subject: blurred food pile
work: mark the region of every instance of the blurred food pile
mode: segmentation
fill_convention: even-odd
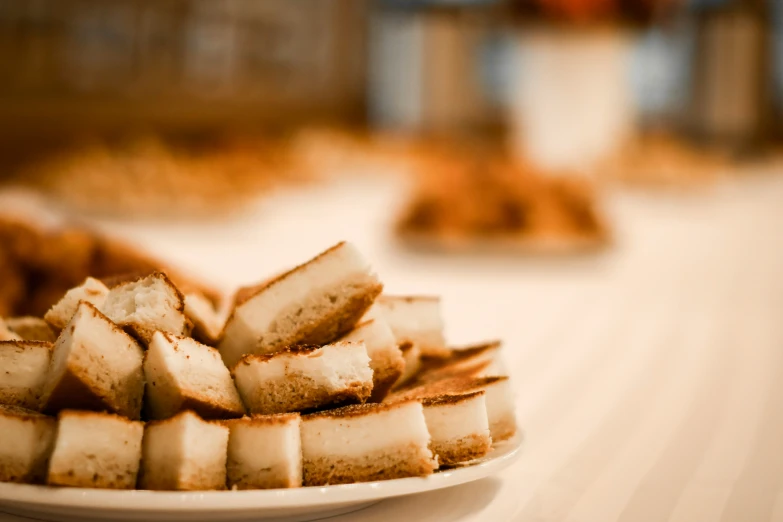
[[[297,166],[289,154],[289,148],[276,139],[264,137],[236,140],[200,148],[172,146],[152,136],[116,144],[98,143],[75,147],[30,164],[17,173],[14,181],[39,190],[57,204],[75,212],[132,218],[208,218],[238,212],[265,192],[277,186],[307,181],[314,170]]]
[[[42,228],[33,223],[18,219],[0,217],[0,317],[31,316],[40,317],[71,288],[80,284],[89,276],[104,279],[109,283],[117,282],[159,269],[165,270],[181,287],[199,290],[215,302],[219,301],[219,294],[201,283],[130,245],[103,236],[83,228],[64,227],[58,228]]]
[[[415,171],[418,183],[408,207],[398,221],[397,229],[400,239],[413,246],[458,251],[498,250],[515,252],[577,252],[606,245],[610,236],[608,227],[600,210],[593,184],[589,179],[566,172],[559,175],[543,174],[530,165],[521,165],[502,152],[476,151],[464,146],[448,153],[430,153],[419,161]]]

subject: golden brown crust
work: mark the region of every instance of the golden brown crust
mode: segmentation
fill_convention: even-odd
[[[260,426],[285,425],[298,420],[302,416],[297,412],[292,413],[283,413],[262,415],[258,414],[254,414],[235,419],[226,420],[222,423],[229,427],[241,425]]]
[[[313,458],[304,457],[303,468],[303,482],[305,486],[318,486],[376,481],[418,476],[425,476],[433,473],[434,463],[429,449],[420,447],[415,444],[409,444],[404,446],[386,449],[367,455],[357,457],[325,456]]]
[[[380,403],[368,403],[345,406],[340,408],[321,411],[308,414],[302,416],[303,423],[320,418],[348,418],[359,417],[381,413],[402,407],[414,402],[420,402],[416,399],[408,399],[390,402]]]
[[[45,341],[27,340],[6,340],[4,341],[0,341],[0,349],[9,349],[14,348],[19,349],[23,349],[27,347],[46,347],[51,351],[53,348],[53,343]]]
[[[398,346],[398,347],[403,354],[407,353],[409,351],[414,348],[414,344],[412,342],[408,341],[402,341]]]
[[[272,359],[292,355],[306,355],[315,352],[323,347],[320,345],[311,345],[302,344],[298,345],[290,346],[276,352],[265,354],[245,354],[234,367],[234,370],[239,364],[261,363],[266,362]]]
[[[8,417],[12,417],[21,420],[39,421],[43,419],[55,420],[51,417],[40,413],[20,406],[12,405],[0,404],[0,415]]]
[[[428,397],[422,399],[423,406],[428,407],[441,406],[457,404],[470,400],[485,394],[484,390],[477,391],[461,394],[446,394]]]
[[[493,376],[489,377],[456,377],[423,384],[397,391],[388,398],[392,400],[416,398],[421,399],[443,395],[452,394],[462,394],[482,390],[486,387],[502,381],[508,380],[508,376]]]
[[[437,456],[441,468],[455,466],[483,457],[492,449],[492,440],[488,434],[473,434],[458,440],[440,443],[432,443],[430,447]]]
[[[240,417],[246,413],[244,407],[240,402],[232,407],[225,407],[212,401],[208,397],[202,396],[192,395],[188,392],[182,394],[182,401],[178,410],[191,410],[205,420],[211,420],[228,419]]]
[[[79,371],[68,366],[58,382],[44,400],[42,411],[49,414],[54,414],[67,409],[72,409],[114,412],[134,420],[139,419],[142,405],[142,392],[138,393],[137,397],[130,397],[120,405],[114,405],[107,398],[103,396],[100,390],[96,389],[79,377]],[[142,391],[143,386],[139,386]]]
[[[144,423],[140,421],[131,419],[122,415],[108,412],[71,409],[63,409],[58,414],[58,421],[64,417],[76,417],[88,419],[91,418],[97,418],[104,419],[108,417],[132,425],[143,425]]]
[[[151,420],[146,423],[147,428],[164,425],[168,423],[179,422],[180,417],[189,416],[194,416],[200,419],[200,417],[196,413],[191,410],[182,410],[176,414],[166,419],[155,420]]]

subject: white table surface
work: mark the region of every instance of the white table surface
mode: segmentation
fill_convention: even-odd
[[[395,248],[389,240],[389,223],[401,197],[400,188],[388,179],[355,180],[282,193],[263,202],[242,220],[202,225],[102,222],[98,226],[135,242],[229,289],[303,260],[343,238],[355,242],[373,262],[389,292],[443,294],[448,339],[457,344],[498,337],[505,341],[505,357],[517,394],[517,414],[526,436],[523,458],[499,476],[452,489],[383,502],[360,512],[332,519],[336,521],[545,521],[606,522],[783,521],[783,177],[759,176],[728,182],[703,192],[685,195],[613,193],[606,203],[616,222],[617,246],[601,255],[576,258],[451,258],[408,254]],[[2,522],[23,520],[0,515]]]

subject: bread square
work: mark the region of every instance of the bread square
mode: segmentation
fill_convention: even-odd
[[[364,343],[370,360],[370,366],[373,371],[373,388],[369,401],[374,402],[381,402],[391,388],[403,373],[405,366],[405,360],[396,340],[390,328],[382,318],[377,318],[360,324],[340,340],[345,342],[359,341]]]
[[[77,310],[56,341],[43,393],[43,412],[54,413],[64,409],[106,410],[134,419],[139,419],[144,388],[142,364],[144,352],[136,341],[101,313],[90,303],[82,301]]]
[[[144,431],[143,423],[113,414],[71,410],[63,410],[58,416],[58,426],[54,449],[50,462],[47,480],[48,485],[116,489],[135,489],[141,458],[142,439]]]
[[[184,313],[193,326],[192,333],[192,337],[201,342],[208,345],[213,346],[218,342],[223,326],[223,322],[211,301],[202,294],[197,292],[189,292],[184,294]]]
[[[50,363],[52,351],[51,343],[36,341],[19,341],[0,341],[0,404],[12,405],[33,410],[39,410],[41,405],[41,398],[47,378],[47,374]]]
[[[145,411],[150,419],[164,419],[170,417],[183,410],[192,410],[203,418],[218,419],[241,417],[245,410],[229,371],[225,366],[218,351],[214,348],[199,343],[192,339],[161,332],[155,332],[149,345],[143,365],[146,382]]]
[[[307,415],[302,418],[301,434],[303,458],[303,478],[305,486],[318,486],[393,479],[431,474],[438,466],[428,446],[430,440],[421,403],[414,400],[391,403],[354,405]]]
[[[8,329],[24,340],[31,341],[55,342],[56,338],[56,334],[45,320],[37,317],[26,316],[20,317],[11,317],[6,319],[5,322]]]
[[[323,347],[303,346],[293,347],[284,351],[266,355],[246,355],[233,369],[236,384],[248,412],[261,414],[282,413],[307,410],[332,405],[365,402],[371,394],[373,383],[373,375],[365,346],[360,342],[337,342]]]
[[[449,353],[445,340],[443,331],[444,327],[441,311],[441,302],[438,296],[400,296],[380,295],[370,317],[380,315],[385,319],[399,342],[409,341],[418,346],[422,356],[445,355]]]
[[[485,399],[483,390],[470,393],[438,396],[422,400],[424,415],[431,438],[430,447],[437,456],[441,467],[452,466],[482,457],[488,453],[492,446]]]
[[[186,410],[167,420],[149,422],[146,427],[143,443],[142,472],[139,483],[141,489],[190,491],[191,490],[226,490],[226,466],[229,429],[218,423],[203,420],[192,412]]]
[[[229,487],[239,489],[265,489],[298,487],[302,485],[302,461],[300,431],[301,418],[298,413],[270,415],[257,415],[223,422],[230,430],[227,461],[227,475]]]
[[[342,242],[304,264],[249,291],[241,291],[243,298],[238,299],[225,327],[219,347],[227,366],[232,367],[246,354],[265,354],[279,351],[290,346],[302,344],[322,345],[334,341],[352,329],[382,290],[382,286],[366,261],[352,244]]]
[[[421,368],[421,351],[419,345],[409,341],[399,342],[399,348],[402,354],[404,362],[404,370],[393,386],[395,390],[405,386],[416,378]]]
[[[57,424],[55,419],[23,408],[0,405],[0,434],[2,434],[2,444],[0,444],[0,482],[37,483],[43,483],[46,477],[48,463],[51,453]]]
[[[64,328],[76,311],[80,302],[85,301],[94,305],[99,308],[109,292],[108,288],[100,281],[88,276],[80,286],[68,290],[62,298],[46,312],[43,319],[48,323],[58,332]]]
[[[99,309],[107,317],[146,345],[150,342],[155,331],[161,331],[181,336],[189,333],[191,326],[184,313],[184,296],[163,272],[156,272],[147,276],[115,286],[110,290]]]

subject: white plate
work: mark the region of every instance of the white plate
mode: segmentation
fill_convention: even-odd
[[[509,466],[520,453],[521,435],[497,445],[490,454],[468,466],[437,472],[425,478],[410,478],[345,485],[274,490],[187,492],[122,491],[74,488],[62,488],[4,483],[0,483],[0,511],[13,514],[47,520],[68,521],[100,520],[167,521],[240,521],[276,519],[290,522],[311,520],[355,511],[385,499],[446,488],[485,478]]]

